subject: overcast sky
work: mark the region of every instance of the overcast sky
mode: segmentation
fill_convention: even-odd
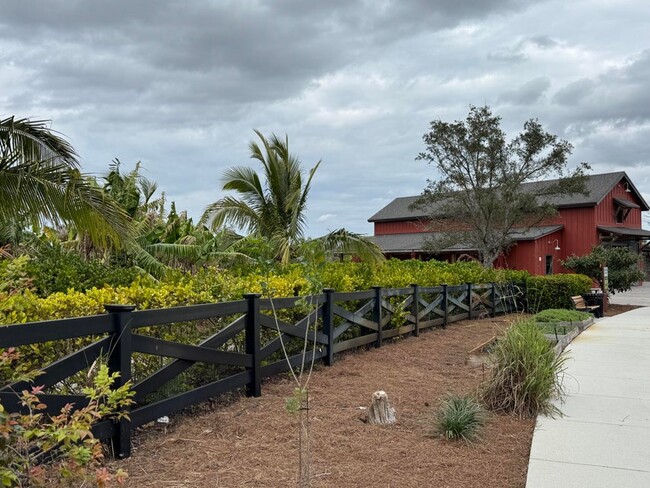
[[[114,0],[107,2],[72,0],[0,0],[0,115],[53,120],[52,128],[65,134],[79,152],[85,172],[103,175],[112,159],[119,158],[129,170],[139,159],[149,179],[155,180],[177,207],[198,218],[206,205],[222,197],[220,178],[228,166],[256,164],[248,158],[248,144],[255,136],[252,129],[289,136],[290,149],[300,157],[306,170],[322,159],[313,183],[308,212],[308,235],[316,236],[341,227],[371,235],[367,219],[393,198],[421,193],[427,178],[437,178],[433,168],[414,158],[423,149],[422,136],[431,121],[463,119],[471,105],[490,105],[510,134],[518,132],[526,119],[537,117],[545,128],[575,145],[571,163],[590,162],[594,173],[625,170],[650,202],[650,2],[646,0],[319,0],[214,0],[210,1]]]

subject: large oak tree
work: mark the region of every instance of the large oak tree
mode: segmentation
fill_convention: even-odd
[[[480,261],[490,268],[498,256],[512,246],[514,234],[529,229],[555,213],[554,199],[560,196],[585,191],[585,170],[590,167],[582,162],[574,171],[567,171],[568,157],[573,149],[569,143],[545,131],[536,119],[527,120],[520,134],[508,142],[499,116],[493,115],[489,107],[472,107],[466,119],[451,123],[437,120],[430,123],[430,130],[422,136],[426,149],[416,158],[435,166],[439,174],[437,179],[428,181],[428,185],[416,205],[430,212],[431,230],[438,234],[430,243],[432,250],[439,250],[458,244],[478,250]],[[523,183],[553,178],[557,179],[541,185],[525,185]]]

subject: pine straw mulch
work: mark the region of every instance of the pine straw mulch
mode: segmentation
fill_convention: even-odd
[[[483,377],[482,368],[465,365],[466,352],[502,331],[514,317],[501,318],[465,321],[387,344],[380,348],[337,356],[334,367],[318,367],[310,381],[310,400],[312,463],[312,487],[524,487],[534,422],[501,415],[491,415],[479,441],[471,444],[429,436],[432,417],[441,397],[450,392],[461,393],[475,392]],[[199,407],[191,414],[176,416],[164,433],[158,426],[136,434],[132,458],[111,462],[112,468],[123,467],[129,472],[128,487],[274,487],[297,486],[298,451],[297,446],[298,431],[297,418],[286,412],[283,399],[292,395],[294,384],[286,378],[264,384],[261,398],[237,398],[227,404]],[[397,413],[398,423],[392,426],[374,426],[363,422],[360,407],[369,405],[372,392],[384,389]]]

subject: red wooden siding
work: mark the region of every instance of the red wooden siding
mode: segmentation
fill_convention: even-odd
[[[497,267],[513,269],[526,270],[533,274],[545,274],[546,258],[547,255],[553,256],[553,273],[559,273],[564,271],[559,261],[566,258],[566,249],[563,240],[563,231],[560,230],[535,240],[523,241],[516,242],[506,255],[501,257],[496,264]],[[555,250],[556,245],[560,246],[560,251]]]
[[[633,202],[638,205],[642,205],[640,201],[633,192],[626,192],[624,184],[620,183],[595,207],[595,224],[603,226],[613,226],[637,228],[641,228],[641,209],[631,209],[624,223],[617,223],[615,215],[616,206],[613,200],[615,197]]]
[[[553,225],[560,224],[564,225],[563,236],[564,245],[559,246],[570,251],[569,255],[574,254],[579,256],[587,254],[591,251],[592,247],[599,244],[598,234],[594,217],[594,207],[586,207],[582,208],[570,208],[560,209],[559,214],[548,222],[549,225]]]
[[[430,230],[425,222],[418,220],[406,220],[402,221],[378,222],[374,222],[374,235],[400,234],[419,233],[432,231]]]

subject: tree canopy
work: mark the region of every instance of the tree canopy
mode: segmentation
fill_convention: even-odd
[[[525,122],[522,132],[509,141],[501,125],[501,118],[493,114],[489,107],[471,107],[466,120],[451,123],[437,120],[430,123],[430,130],[422,136],[426,148],[416,158],[435,166],[439,174],[439,179],[429,180],[421,198],[414,204],[430,212],[431,230],[439,234],[429,243],[434,251],[458,244],[478,250],[480,261],[490,268],[497,257],[512,245],[514,234],[528,229],[554,214],[556,210],[552,203],[554,197],[583,192],[588,165],[581,163],[573,172],[566,169],[572,145],[545,131],[536,118]],[[524,183],[554,177],[558,179],[541,186],[522,186]]]

